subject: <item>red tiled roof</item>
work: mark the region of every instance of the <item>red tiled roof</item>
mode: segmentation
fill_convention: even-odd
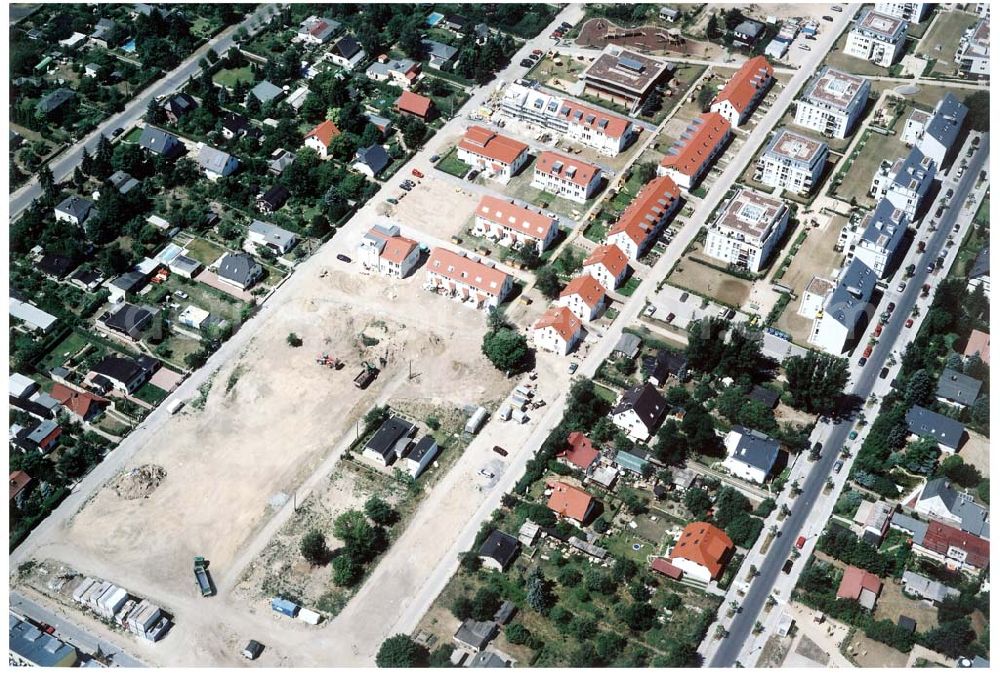
[[[513,163],[520,155],[528,150],[527,145],[514,139],[496,133],[480,126],[473,126],[468,128],[464,137],[459,143],[459,148],[508,165]]]
[[[558,458],[562,458],[571,464],[582,469],[587,469],[599,457],[599,452],[593,445],[591,440],[581,432],[571,432],[567,438],[570,448],[560,451],[557,455]],[[572,316],[566,309],[561,309],[568,313]],[[572,317],[576,320],[575,316]]]
[[[677,580],[681,579],[683,575],[683,571],[679,568],[675,566],[668,560],[657,556],[650,564],[651,569],[655,571]]]
[[[541,329],[545,327],[551,327],[568,343],[579,330],[581,326],[580,320],[568,309],[564,307],[555,306],[548,308],[545,312],[534,325],[534,329]]]
[[[591,254],[583,263],[584,267],[592,265],[601,264],[617,279],[626,270],[628,263],[628,258],[617,245],[612,244],[610,245],[601,245],[595,248]]]
[[[931,521],[923,540],[922,546],[927,549],[943,555],[947,554],[949,547],[959,548],[967,553],[966,562],[977,568],[985,568],[989,563],[989,541],[937,521]]]
[[[687,143],[680,149],[678,153],[665,156],[660,162],[661,166],[674,169],[687,176],[695,176],[699,174],[705,165],[714,154],[719,145],[725,140],[730,130],[730,123],[718,113],[712,112],[700,115],[700,121],[691,125],[685,133],[688,137]]]
[[[65,407],[80,417],[86,417],[94,404],[105,404],[110,402],[106,399],[86,391],[80,391],[71,388],[61,383],[54,383],[51,392],[51,397],[58,401]]]
[[[612,138],[619,138],[626,133],[630,125],[630,121],[587,106],[566,100],[564,100],[559,110],[559,116],[571,122],[582,125],[591,129],[602,133]]]
[[[535,166],[538,171],[561,178],[582,187],[589,186],[594,177],[600,173],[600,168],[590,164],[549,151],[545,151],[539,155]]]
[[[594,500],[592,496],[578,488],[560,481],[548,481],[547,485],[552,491],[547,504],[548,508],[558,514],[576,520],[581,523],[585,521]]]
[[[395,103],[398,110],[416,115],[422,118],[427,118],[433,107],[433,101],[427,97],[405,90]]]
[[[32,479],[27,473],[22,470],[18,470],[10,472],[9,487],[9,500],[13,500],[31,481]]]
[[[632,240],[638,244],[642,243],[648,235],[660,222],[665,214],[670,211],[674,203],[680,195],[680,190],[674,181],[670,177],[665,176],[655,178],[645,185],[618,220],[609,231],[608,236],[624,231]]]
[[[483,195],[476,209],[476,216],[512,229],[536,239],[545,240],[552,229],[557,228],[556,220],[524,207],[517,206],[511,201],[487,195]]]
[[[719,528],[706,522],[693,522],[686,527],[679,540],[674,546],[670,554],[670,559],[683,558],[689,561],[703,565],[708,569],[713,579],[718,578],[734,548],[732,540]]]
[[[977,330],[972,330],[965,348],[964,355],[969,357],[979,352],[981,360],[988,365],[990,361],[990,334]]]
[[[504,272],[446,249],[438,247],[431,251],[428,262],[427,270],[453,281],[459,282],[497,297],[503,289],[505,281],[510,277]]]
[[[311,137],[315,137],[325,146],[329,146],[333,139],[339,136],[341,132],[331,120],[325,120],[310,131],[305,137],[307,139]]]
[[[576,277],[567,284],[560,293],[560,299],[576,294],[580,296],[584,302],[589,308],[593,308],[597,306],[605,296],[605,288],[593,277],[588,274],[584,274]]]
[[[764,56],[757,56],[747,61],[729,80],[713,101],[714,103],[728,100],[735,109],[742,114],[747,108],[767,80],[773,77],[773,68]]]
[[[881,591],[882,584],[877,576],[865,570],[852,566],[848,566],[845,570],[839,587],[836,596],[838,598],[847,598],[853,600],[858,600],[863,590],[867,590],[877,595]]]
[[[383,259],[396,264],[400,264],[418,247],[418,243],[414,240],[400,236],[393,236],[387,238],[383,249],[380,256]]]

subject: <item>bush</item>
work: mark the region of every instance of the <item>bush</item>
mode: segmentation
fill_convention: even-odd
[[[303,557],[313,566],[321,566],[326,564],[329,560],[329,552],[323,535],[318,529],[310,529],[303,537],[300,543],[300,550]]]
[[[386,639],[382,644],[376,658],[376,665],[380,668],[401,668],[424,667],[429,665],[429,657],[427,649],[415,642],[405,635],[399,634]]]
[[[286,340],[289,346],[294,347],[301,347],[303,343],[301,338],[293,332],[290,332],[287,337]]]

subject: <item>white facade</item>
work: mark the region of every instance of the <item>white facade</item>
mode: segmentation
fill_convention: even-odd
[[[619,247],[611,245],[601,245],[584,261],[583,272],[597,280],[604,288],[614,290],[623,282],[628,270],[628,257]]]
[[[651,432],[646,425],[632,409],[628,409],[611,416],[613,423],[620,429],[625,432],[628,437],[633,440],[646,440],[650,437]]]
[[[786,129],[778,130],[768,147],[758,160],[754,180],[772,187],[784,189],[804,195],[809,193],[819,180],[823,172],[830,151],[827,145]]]
[[[705,255],[752,272],[760,271],[766,264],[772,251],[783,235],[789,220],[789,209],[781,201],[746,188],[741,188],[732,199],[709,229],[705,245]]]
[[[842,139],[847,138],[864,112],[870,89],[870,81],[859,76],[849,75],[826,67],[809,85],[803,98],[796,101],[795,124],[817,131],[826,136]]]
[[[856,258],[852,263],[843,270],[837,283],[826,296],[822,309],[814,320],[809,342],[829,353],[839,355],[853,342],[862,335],[874,311],[870,303],[877,279],[875,272]]]
[[[585,203],[597,190],[600,185],[602,175],[599,169],[585,175],[590,178],[582,183],[575,176],[571,176],[565,167],[560,172],[554,169],[547,171],[536,163],[532,179],[531,186],[581,204]]]
[[[962,73],[971,76],[990,76],[990,28],[988,19],[981,19],[976,25],[968,29],[961,39],[954,57],[954,62]]]
[[[592,320],[598,316],[605,306],[605,290],[596,280],[589,276],[583,275],[570,282],[564,289],[555,303],[568,309],[583,322]]]
[[[511,276],[497,269],[492,265],[483,263],[475,259],[440,248],[435,248],[431,252],[427,263],[425,289],[438,292],[477,309],[485,310],[498,306],[510,293],[514,282]]]
[[[930,10],[933,3],[925,2],[878,2],[874,6],[877,12],[910,22],[917,23],[922,22]]]
[[[907,231],[908,220],[903,212],[893,207],[889,200],[881,200],[874,211],[866,215],[858,226],[843,234],[847,256],[845,263],[849,264],[855,257],[874,271],[879,278],[885,278],[891,272],[890,265],[894,260]]]
[[[905,159],[901,158],[891,165],[884,160],[873,178],[870,194],[877,200],[886,199],[897,209],[904,213],[909,221],[913,221],[923,201],[933,184],[936,168],[934,161],[926,157],[917,149],[913,149]]]
[[[357,254],[365,269],[377,272],[387,277],[404,278],[408,276],[415,270],[420,258],[420,251],[416,242],[400,236],[398,227],[375,225],[362,239],[357,248]]]
[[[483,196],[475,212],[474,234],[493,239],[508,247],[534,246],[539,253],[547,249],[559,232],[558,221],[533,210],[515,205],[511,202],[490,196]]]
[[[583,326],[579,319],[568,310],[557,306],[549,309],[535,324],[532,331],[532,339],[535,347],[560,355],[567,355],[576,347],[583,335]]]
[[[887,68],[893,65],[903,50],[905,43],[907,22],[892,16],[869,10],[861,15],[850,32],[844,48],[844,53]]]

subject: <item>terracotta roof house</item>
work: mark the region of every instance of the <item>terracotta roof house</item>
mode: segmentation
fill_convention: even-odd
[[[585,525],[595,516],[598,505],[594,497],[581,489],[560,481],[548,481],[547,486],[551,491],[547,505],[549,509],[553,511],[560,517],[577,526]]]
[[[527,161],[529,146],[512,138],[501,135],[481,126],[470,126],[459,143],[457,154],[458,158],[477,169],[489,171],[499,180],[505,183],[511,179]]]
[[[570,281],[562,290],[556,303],[567,308],[583,322],[590,321],[597,317],[605,306],[606,290],[595,278],[587,274],[583,274]]]
[[[557,458],[561,460],[565,463],[580,470],[585,471],[597,460],[600,454],[598,450],[594,447],[592,441],[581,432],[572,432],[568,435],[567,440],[569,447],[561,451],[557,454]]]
[[[527,245],[534,246],[540,254],[553,242],[559,231],[558,220],[531,209],[517,205],[512,201],[484,194],[477,206],[475,212],[474,234],[498,240],[502,245],[520,247]]]
[[[969,338],[966,343],[963,355],[968,358],[978,353],[980,358],[985,364],[989,365],[990,359],[990,334],[975,329],[971,331]]]
[[[695,119],[661,161],[657,171],[660,176],[669,176],[681,187],[690,190],[696,186],[708,170],[715,158],[719,155],[732,134],[730,124],[721,114],[710,112]]]
[[[975,574],[989,566],[989,541],[938,521],[931,520],[921,544],[913,544],[914,552],[924,555],[952,567],[958,568]]]
[[[375,224],[363,238],[358,247],[359,258],[365,268],[391,277],[404,278],[412,273],[419,261],[420,253],[418,243],[414,240],[400,236],[400,228],[396,225],[386,226]]]
[[[844,598],[857,601],[863,607],[869,610],[874,609],[876,601],[882,587],[882,583],[877,576],[865,570],[849,565],[845,570],[835,598],[840,599]]]
[[[321,159],[325,160],[329,158],[329,148],[332,143],[341,133],[335,124],[330,120],[325,120],[307,133],[304,139],[304,145],[316,151]]]
[[[438,247],[431,250],[426,267],[427,278],[424,289],[438,292],[457,299],[476,308],[485,310],[498,305],[510,294],[513,284],[513,278],[490,263],[485,263],[476,258]]]
[[[30,475],[22,470],[15,470],[10,473],[9,480],[9,501],[19,505],[23,499],[23,494],[27,489],[33,480]]]
[[[531,182],[532,186],[561,197],[583,204],[598,191],[602,180],[602,173],[599,167],[568,156],[545,150],[538,156]]]
[[[67,410],[71,413],[72,418],[84,421],[88,421],[102,412],[104,407],[111,401],[86,391],[79,391],[61,383],[55,382],[51,390],[51,396],[58,401]]]
[[[773,82],[773,68],[764,56],[757,56],[746,61],[729,80],[713,101],[710,110],[720,114],[734,127],[738,127],[747,121],[750,115]]]
[[[583,269],[584,273],[592,276],[606,289],[614,290],[622,283],[628,271],[628,258],[618,246],[613,244],[598,245],[583,262]]]
[[[680,189],[673,179],[667,176],[660,176],[647,183],[629,205],[615,224],[609,230],[604,243],[617,245],[630,259],[637,259],[648,250],[679,205]]]
[[[734,551],[734,544],[725,532],[719,528],[706,522],[695,522],[687,525],[679,539],[670,552],[670,560],[673,565],[683,571],[686,576],[704,582],[719,579],[729,559]]]
[[[584,332],[582,322],[568,308],[561,306],[550,306],[533,326],[533,340],[536,347],[561,355],[567,355],[576,347]]]
[[[402,94],[395,102],[395,107],[398,112],[413,115],[425,121],[429,120],[432,116],[434,111],[434,103],[430,98],[408,91],[404,90]]]

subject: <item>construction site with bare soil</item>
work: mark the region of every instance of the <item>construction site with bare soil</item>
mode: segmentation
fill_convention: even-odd
[[[311,601],[320,601],[328,588],[329,568],[309,568],[299,553],[299,537],[308,526],[328,527],[335,516],[377,495],[396,505],[407,497],[406,487],[384,471],[368,470],[359,462],[339,459],[355,440],[364,415],[377,404],[443,422],[441,435],[447,436],[476,406],[496,406],[515,385],[489,364],[479,350],[486,324],[484,315],[422,290],[420,273],[403,281],[368,275],[343,262],[332,262],[301,295],[272,317],[235,362],[216,373],[184,411],[166,423],[154,441],[140,450],[125,470],[88,500],[81,510],[34,551],[33,562],[47,561],[137,591],[172,613],[174,626],[161,642],[137,645],[137,654],[158,665],[237,665],[240,646],[249,636],[277,644],[262,657],[264,664],[327,665],[339,663],[311,651],[319,630],[272,613],[266,595],[294,589]],[[217,596],[200,599],[190,562],[196,553],[207,557]],[[453,465],[467,443],[456,436],[438,464]],[[39,582],[19,581],[15,574],[12,584],[25,584],[59,604],[66,604]],[[377,376],[363,391],[352,382],[367,364]],[[327,618],[347,601],[342,597],[325,605]],[[431,469],[427,475],[435,482],[446,469]],[[466,490],[479,493],[473,482]]]

